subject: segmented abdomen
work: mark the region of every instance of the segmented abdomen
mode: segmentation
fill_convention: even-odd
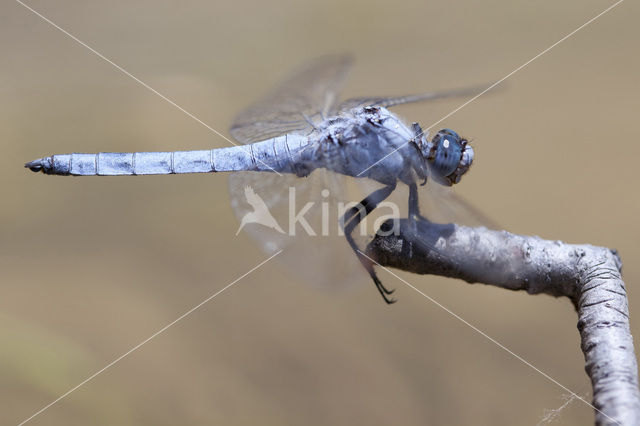
[[[26,164],[32,171],[42,171],[47,174],[87,176],[92,175],[110,176],[117,175],[142,175],[165,174],[201,173],[232,171],[268,171],[282,173],[293,173],[296,168],[295,163],[301,162],[301,153],[308,140],[306,137],[295,135],[286,135],[253,144],[207,150],[162,152],[99,153],[91,154],[79,153],[56,155],[39,159]]]

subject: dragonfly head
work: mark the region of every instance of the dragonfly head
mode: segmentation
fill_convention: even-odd
[[[450,129],[443,129],[436,134],[429,143],[425,144],[422,153],[425,159],[428,172],[428,177],[445,186],[451,186],[459,182],[461,178],[468,170],[473,162],[474,154],[473,148],[469,145],[468,141],[460,136],[454,131]]]

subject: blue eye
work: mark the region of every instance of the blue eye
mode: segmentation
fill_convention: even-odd
[[[455,131],[448,129],[443,129],[436,134],[432,140],[434,150],[429,162],[429,167],[432,177],[440,181],[454,173],[460,163],[462,155],[464,149],[461,137]]]

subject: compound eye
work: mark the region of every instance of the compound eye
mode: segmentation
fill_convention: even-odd
[[[432,176],[442,179],[448,176],[454,172],[458,166],[462,155],[463,147],[460,136],[455,132],[449,129],[443,129],[437,133],[433,140],[435,148],[435,154],[432,159],[430,166]]]
[[[437,150],[441,155],[445,157],[449,157],[451,153],[457,155],[459,150],[463,145],[460,137],[457,133],[452,130],[448,129],[443,129],[437,133],[434,139],[434,143]]]
[[[450,129],[441,129],[435,137],[435,141],[438,145],[442,144],[443,148],[448,148],[452,144],[460,144],[461,137],[454,131]]]

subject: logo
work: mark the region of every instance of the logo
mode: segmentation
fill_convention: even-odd
[[[293,237],[300,228],[309,236],[331,236],[335,230],[337,235],[344,236],[344,225],[343,220],[345,216],[349,216],[351,221],[358,216],[357,222],[361,236],[367,236],[367,221],[369,217],[363,204],[352,202],[348,203],[338,202],[332,204],[329,190],[323,189],[320,193],[320,200],[308,202],[297,211],[296,206],[296,187],[288,187],[288,218],[279,218],[288,222],[288,230],[284,230],[270,211],[267,202],[250,186],[245,186],[244,193],[246,203],[253,209],[243,214],[236,236],[249,224],[257,224],[272,229],[281,234]],[[398,220],[401,211],[395,203],[384,201],[377,204],[375,211],[380,213],[387,212],[391,214],[378,214],[373,223],[375,232],[386,235],[399,232]],[[382,224],[392,218],[395,222],[393,226],[387,230],[382,230]],[[336,223],[335,229],[329,223]],[[335,207],[335,211],[330,208],[331,204]],[[316,232],[321,227],[321,233]],[[310,217],[314,218],[310,223]],[[268,195],[265,199],[270,200]]]
[[[253,208],[253,211],[247,213],[242,217],[240,225],[236,233],[236,237],[244,227],[246,225],[252,223],[256,223],[273,229],[284,235],[285,234],[284,230],[279,225],[276,220],[270,212],[264,200],[254,191],[252,187],[248,186],[243,189],[247,203]]]

